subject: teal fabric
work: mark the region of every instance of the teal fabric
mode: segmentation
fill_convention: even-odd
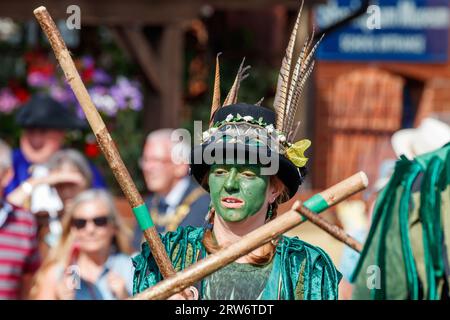
[[[432,152],[418,157],[411,161],[402,156],[397,162],[394,172],[389,182],[379,195],[375,204],[371,228],[356,268],[352,278],[354,284],[353,299],[439,299],[442,294],[443,283],[445,275],[444,268],[444,259],[448,253],[444,250],[443,245],[445,236],[450,230],[445,230],[443,222],[444,218],[450,214],[450,207],[446,206],[450,181],[450,144]],[[368,286],[369,271],[372,266],[379,267],[380,287]]]
[[[292,238],[283,236],[278,243],[272,265],[272,269],[261,296],[264,300],[281,299],[302,299],[313,300],[338,298],[338,285],[341,278],[341,274],[336,269],[328,255],[319,248],[302,241],[296,237]],[[202,243],[204,229],[191,227],[181,228],[174,232],[170,232],[161,237],[176,271],[180,271],[192,264],[197,260],[205,257],[207,253]],[[147,244],[143,243],[141,254],[133,259],[135,270],[133,285],[133,293],[137,294],[161,281],[162,277]],[[204,299],[205,280],[200,287],[200,297]]]
[[[438,278],[442,277],[444,273],[443,259],[441,257],[443,250],[442,245],[443,233],[441,221],[440,202],[440,192],[435,192],[435,188],[440,189],[438,182],[444,165],[437,157],[433,157],[430,162],[427,168],[424,180],[422,184],[422,191],[420,197],[420,201],[421,205],[419,211],[423,229],[423,240],[425,264],[427,276],[428,288],[427,296],[431,300],[435,300],[438,298],[437,285]]]
[[[263,265],[246,264],[234,262],[216,271],[204,279],[203,300],[257,300],[261,299],[268,279],[271,274],[273,258],[272,261]]]

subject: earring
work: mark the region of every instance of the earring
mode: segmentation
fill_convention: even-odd
[[[271,220],[273,213],[273,207],[271,202],[268,207],[268,211],[266,217],[267,220]]]
[[[211,201],[208,208],[208,212],[206,216],[205,217],[205,222],[208,223],[212,216],[212,203]]]

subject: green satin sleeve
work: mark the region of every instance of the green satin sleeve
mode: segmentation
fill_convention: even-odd
[[[189,226],[184,228],[180,227],[175,232],[169,232],[164,235],[160,235],[163,244],[176,272],[177,272],[189,266],[195,262],[198,254],[203,258],[206,252],[202,244],[203,232],[203,228],[196,228]],[[137,255],[133,258],[133,264],[135,268],[133,283],[133,295],[139,293],[161,281],[163,279],[155,260],[147,243],[143,243],[141,253]]]
[[[299,267],[300,270],[295,289],[295,300],[338,300],[338,286],[342,277],[341,273],[337,270],[329,256],[320,248],[306,244],[306,253],[305,258],[301,263]]]
[[[262,299],[277,300],[333,300],[338,298],[338,286],[342,276],[335,267],[332,261],[326,253],[321,249],[305,242],[295,237],[287,237],[283,236],[277,248],[277,252],[274,259],[273,268]]]

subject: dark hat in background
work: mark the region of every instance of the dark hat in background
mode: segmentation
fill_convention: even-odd
[[[45,128],[50,129],[73,130],[86,128],[86,123],[78,117],[67,108],[46,94],[36,94],[21,108],[19,110],[16,116],[16,121],[18,125],[24,128]]]

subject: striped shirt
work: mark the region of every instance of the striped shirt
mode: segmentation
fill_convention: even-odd
[[[7,299],[20,299],[20,292],[22,276],[27,273],[33,273],[39,268],[39,258],[37,238],[37,224],[32,214],[4,202],[0,201],[0,300]]]

